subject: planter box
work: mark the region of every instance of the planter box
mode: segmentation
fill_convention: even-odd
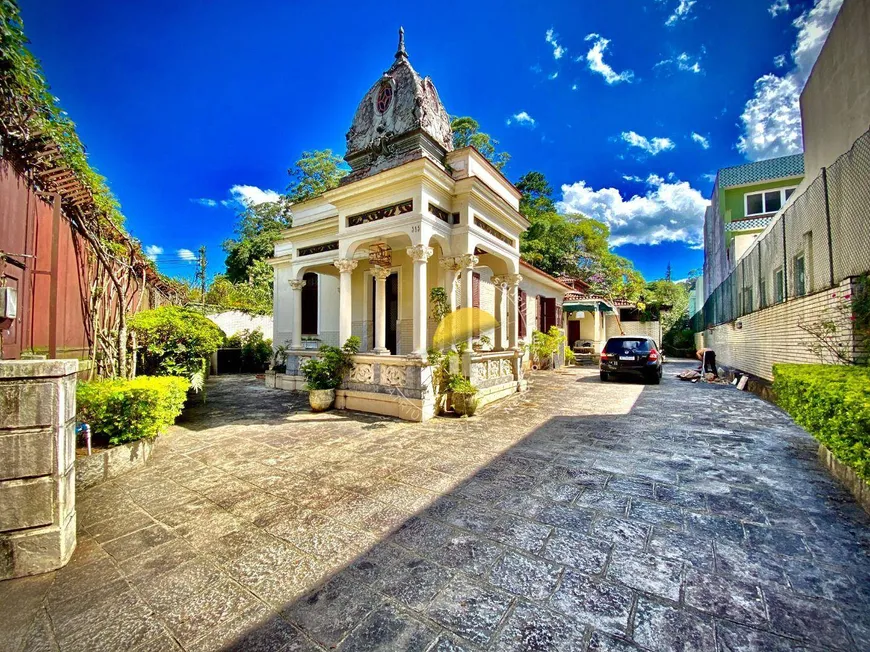
[[[845,486],[855,498],[861,507],[870,515],[870,485],[857,475],[853,469],[845,465],[838,460],[824,444],[819,444],[818,455],[821,462],[827,467],[831,474]]]
[[[120,445],[106,450],[97,452],[89,456],[78,457],[75,462],[76,483],[77,489],[85,489],[119,476],[129,471],[143,467],[151,457],[155,443],[155,439],[144,439]]]

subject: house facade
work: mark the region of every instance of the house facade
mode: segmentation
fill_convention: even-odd
[[[475,148],[454,149],[449,117],[430,78],[421,78],[409,63],[402,33],[393,64],[372,86],[360,102],[347,136],[346,160],[352,169],[337,188],[292,207],[293,225],[274,246],[274,342],[290,346],[286,374],[275,377],[276,387],[292,390],[305,388],[299,367],[323,343],[340,346],[354,335],[363,343],[346,383],[337,391],[336,406],[421,421],[434,415],[433,375],[426,359],[437,324],[432,316],[430,294],[433,288],[445,288],[451,308],[476,307],[494,316],[496,325],[488,330],[473,329],[461,361],[461,372],[479,388],[482,404],[524,390],[523,369],[528,362],[523,346],[534,330],[563,325],[562,302],[569,287],[520,261],[519,240],[529,223],[519,211],[520,192]],[[485,335],[492,343],[483,352],[471,344]]]
[[[704,237],[703,299],[707,298],[732,271],[738,261],[771,222],[774,216],[789,200],[804,177],[804,154],[797,154],[720,169],[717,173],[710,205],[705,212]]]

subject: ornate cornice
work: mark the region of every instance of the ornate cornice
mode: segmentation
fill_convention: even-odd
[[[358,261],[351,259],[338,259],[333,261],[333,265],[342,273],[349,273],[353,271],[358,265]]]
[[[407,255],[415,262],[426,262],[433,253],[433,249],[423,244],[406,248]]]

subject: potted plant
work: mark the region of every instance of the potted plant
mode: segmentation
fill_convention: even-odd
[[[311,358],[301,365],[300,370],[306,379],[309,392],[309,403],[314,412],[329,410],[335,402],[335,389],[339,387],[346,373],[352,365],[352,356],[359,351],[360,341],[358,337],[353,336],[340,348],[327,345],[320,346],[320,356],[316,358]]]
[[[448,386],[450,392],[452,407],[457,414],[467,416],[473,416],[478,406],[479,400],[476,396],[478,389],[468,379],[458,374],[454,374],[450,379]]]
[[[475,352],[480,352],[490,350],[492,349],[492,341],[487,335],[482,335],[477,339],[472,342],[472,347]]]
[[[302,339],[303,349],[310,350],[314,350],[318,349],[319,343],[320,340],[316,337],[303,337]]]

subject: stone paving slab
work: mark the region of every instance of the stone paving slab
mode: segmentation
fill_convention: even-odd
[[[593,370],[576,369],[532,375],[530,391],[485,408],[474,419],[438,419],[420,425],[346,412],[310,413],[304,396],[266,389],[249,377],[221,377],[210,380],[208,399],[161,439],[147,467],[78,494],[79,542],[71,563],[55,573],[0,583],[0,650],[270,651],[379,650],[448,651],[637,650],[870,650],[870,520],[817,462],[815,442],[777,408],[731,387],[681,384],[671,377],[685,366],[671,363],[661,386],[600,382]]]

